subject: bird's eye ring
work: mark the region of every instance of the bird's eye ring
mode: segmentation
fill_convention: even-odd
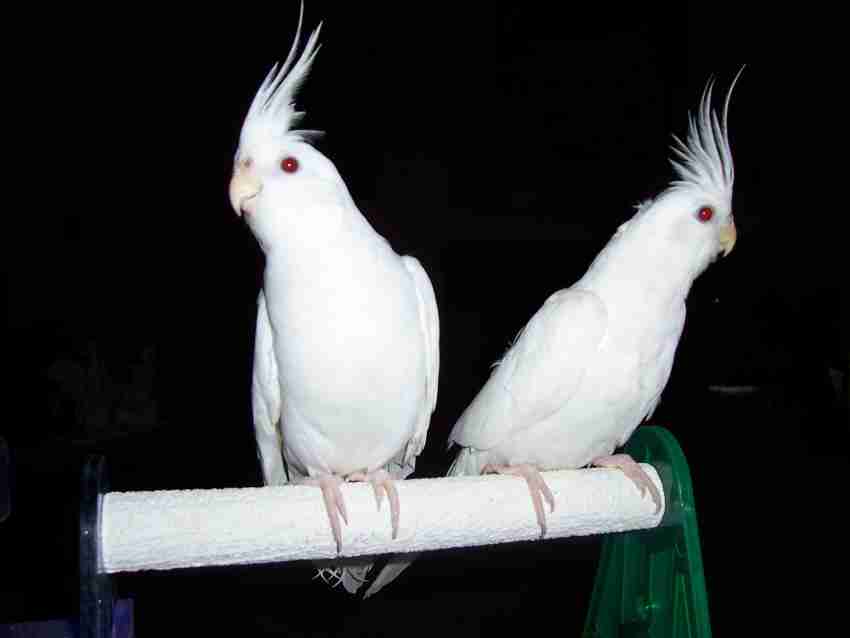
[[[290,156],[286,156],[281,162],[281,169],[285,172],[290,173],[294,173],[298,170],[299,166],[298,160],[294,157]]]
[[[704,223],[709,221],[713,218],[714,210],[710,207],[703,207],[698,211],[697,216],[698,220]]]

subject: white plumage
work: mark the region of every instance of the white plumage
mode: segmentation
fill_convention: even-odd
[[[674,167],[679,178],[654,199],[640,204],[632,219],[622,225],[576,284],[552,294],[525,326],[450,433],[449,444],[461,446],[448,475],[476,475],[486,471],[519,475],[526,479],[543,536],[547,532],[543,500],[553,509],[555,502],[539,471],[577,468],[591,464],[619,468],[660,506],[660,497],[653,483],[628,455],[611,455],[655,409],[670,375],[686,315],[685,302],[692,283],[719,254],[728,254],[737,239],[731,205],[734,174],[727,125],[728,104],[737,76],[726,99],[721,123],[711,108],[712,82],[706,87],[697,116],[692,118],[686,143],[676,139]],[[396,570],[385,581],[396,577],[400,570]]]
[[[360,213],[333,163],[308,143],[313,132],[292,129],[301,115],[293,109],[294,94],[308,72],[317,51],[319,27],[313,32],[300,56],[295,60],[301,28],[301,17],[294,44],[283,66],[271,70],[251,105],[242,128],[230,190],[233,207],[243,217],[266,255],[263,288],[258,300],[253,381],[253,412],[259,455],[266,484],[283,484],[290,480],[321,486],[337,547],[343,548],[340,518],[348,518],[338,486],[342,480],[369,480],[374,485],[379,508],[384,491],[389,496],[393,537],[397,531],[399,506],[392,480],[404,478],[414,469],[416,458],[425,444],[429,422],[436,403],[439,362],[439,323],[435,298],[429,277],[415,258],[396,254]],[[358,588],[367,568],[336,570],[336,574],[350,591]]]
[[[641,422],[653,413],[668,380],[685,320],[685,301],[692,283],[719,254],[731,252],[736,236],[731,204],[734,175],[727,125],[730,88],[721,123],[711,108],[712,82],[705,89],[698,116],[691,118],[687,143],[676,139],[674,167],[680,179],[653,200],[642,203],[633,218],[621,226],[581,279],[569,288],[554,293],[533,316],[455,426],[448,440],[461,446],[450,474],[467,474],[494,471],[522,474],[528,480],[541,528],[545,534],[545,519],[539,496],[549,496],[538,471],[576,468],[592,464],[621,466],[642,491],[648,489],[656,500],[660,498],[635,463],[624,455],[611,456],[615,449],[623,445]]]
[[[591,464],[620,466],[644,489],[652,489],[631,460],[621,455],[609,457],[655,409],[669,377],[684,324],[686,297],[695,278],[720,254],[729,254],[736,237],[731,204],[734,174],[727,129],[729,90],[721,123],[711,108],[712,82],[705,89],[698,116],[691,118],[687,143],[676,139],[674,167],[680,178],[655,199],[641,204],[632,219],[621,226],[581,279],[569,288],[552,294],[527,324],[478,395],[457,422],[448,440],[461,446],[451,474],[471,474],[487,470],[517,472],[527,477],[533,494],[548,491],[536,471],[576,468]],[[535,503],[541,527],[545,533],[545,520],[538,497]]]

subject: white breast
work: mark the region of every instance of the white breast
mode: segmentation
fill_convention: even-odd
[[[309,278],[300,277],[280,286],[272,263],[266,271],[266,288],[281,386],[283,438],[288,451],[304,471],[345,473],[380,467],[400,451],[412,435],[425,392],[424,338],[420,333],[417,300],[411,280],[399,259],[376,259],[347,247],[348,260],[327,263]]]

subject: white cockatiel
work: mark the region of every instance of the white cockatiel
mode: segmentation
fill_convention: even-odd
[[[271,486],[290,482],[320,486],[338,552],[342,546],[340,517],[348,518],[339,486],[343,480],[371,481],[380,509],[383,492],[388,496],[392,520],[386,532],[397,535],[400,503],[392,479],[402,479],[414,470],[416,458],[423,448],[436,401],[439,363],[439,323],[435,297],[429,277],[415,257],[397,255],[361,214],[333,163],[307,142],[313,132],[293,129],[302,114],[294,109],[293,98],[316,56],[320,26],[312,33],[301,55],[297,56],[303,8],[294,43],[283,66],[273,68],[255,96],[243,124],[230,187],[231,206],[245,220],[265,254],[264,284],[258,298],[252,397],[256,439],[265,482]],[[361,583],[364,570],[335,572],[351,592]]]
[[[481,390],[457,422],[448,440],[461,446],[449,475],[466,475],[494,472],[523,476],[527,481],[542,534],[547,532],[543,499],[554,509],[554,500],[539,471],[578,468],[590,465],[621,468],[644,494],[648,491],[659,509],[662,499],[652,482],[630,456],[612,453],[626,442],[641,422],[653,414],[669,377],[686,316],[686,298],[693,281],[720,255],[727,255],[737,241],[732,211],[734,171],[727,126],[729,101],[737,75],[727,95],[721,122],[712,108],[712,81],[706,86],[698,113],[691,118],[686,143],[675,138],[673,165],[679,179],[654,199],[641,203],[633,217],[622,225],[576,284],[552,294],[525,326]]]
[[[475,475],[492,472],[522,476],[528,485],[542,537],[547,532],[543,500],[554,510],[554,499],[539,471],[579,468],[590,465],[621,468],[645,496],[647,490],[660,509],[661,497],[651,480],[630,456],[612,453],[626,442],[640,423],[654,412],[669,377],[686,316],[685,301],[693,281],[720,255],[728,255],[737,240],[732,211],[734,171],[728,135],[728,106],[739,72],[727,93],[721,122],[712,109],[712,81],[706,86],[698,113],[691,118],[686,143],[675,137],[673,166],[679,178],[653,200],[642,202],[631,219],[621,225],[581,278],[570,287],[553,293],[530,319],[450,433],[449,443],[461,446],[447,475]],[[406,562],[393,561],[374,579],[383,587],[393,581],[415,557],[408,554]]]

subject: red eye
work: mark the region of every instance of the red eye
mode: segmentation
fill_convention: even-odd
[[[714,212],[712,208],[708,207],[702,207],[698,212],[698,219],[702,222],[707,222],[711,220],[713,216]]]
[[[281,161],[281,169],[285,172],[289,173],[293,173],[298,170],[299,166],[297,159],[291,156],[288,156]]]

